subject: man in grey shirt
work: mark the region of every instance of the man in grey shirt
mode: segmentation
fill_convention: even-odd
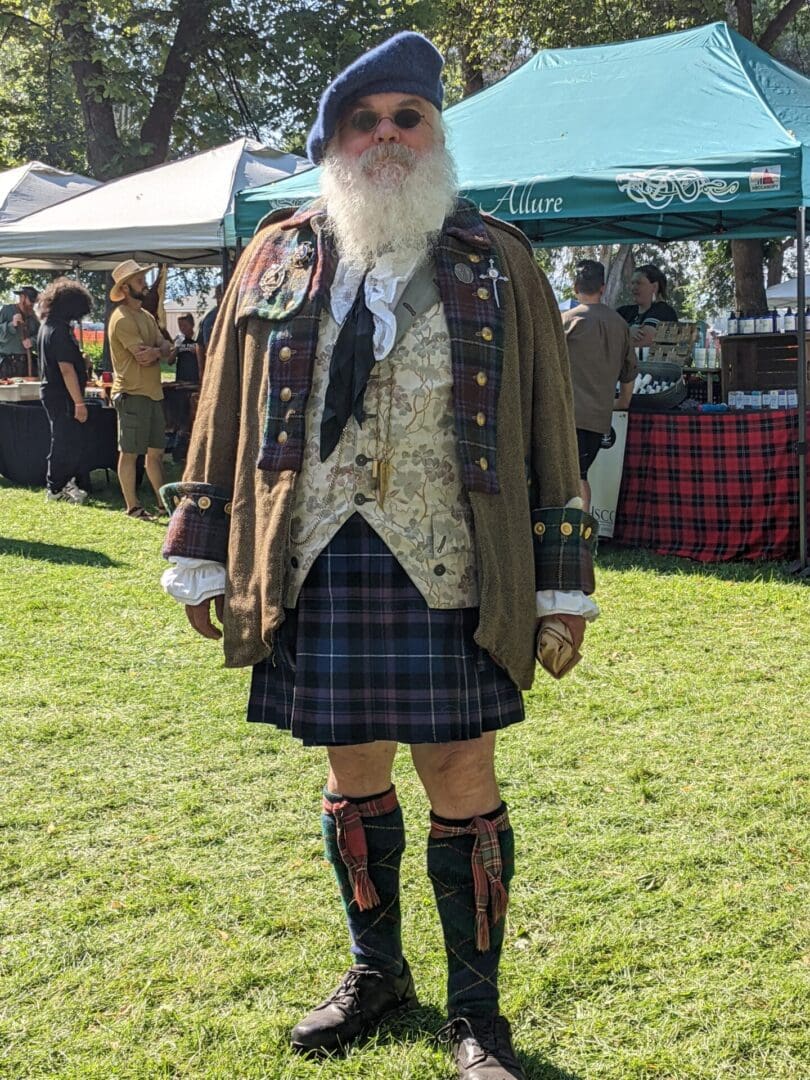
[[[610,431],[612,411],[626,409],[629,405],[638,368],[628,326],[622,317],[602,303],[605,285],[605,271],[602,263],[586,259],[577,264],[573,291],[580,304],[562,315],[571,367],[582,493],[586,509],[590,508],[591,492],[587,477],[589,468],[598,454],[603,435]],[[620,394],[616,396],[616,382],[621,384]]]

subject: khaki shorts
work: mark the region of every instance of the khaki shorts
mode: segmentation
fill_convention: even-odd
[[[123,394],[114,402],[118,417],[119,437],[118,446],[123,453],[145,454],[148,448],[163,450],[165,443],[165,420],[162,401],[157,401],[142,395]]]

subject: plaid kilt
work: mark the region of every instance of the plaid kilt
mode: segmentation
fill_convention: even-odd
[[[431,610],[389,549],[360,515],[355,514],[338,532],[313,565],[299,595],[297,608],[290,611],[277,636],[275,656],[253,667],[247,721],[271,723],[302,740],[304,745],[353,745],[382,739],[407,743],[442,743],[476,738],[524,719],[522,695],[510,678],[472,638],[478,623],[478,608]]]

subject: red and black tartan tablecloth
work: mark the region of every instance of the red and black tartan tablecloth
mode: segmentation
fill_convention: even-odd
[[[787,410],[724,414],[638,413],[630,414],[623,475],[613,540],[620,543],[650,549],[660,554],[683,556],[706,562],[740,559],[787,559],[798,555],[798,412]]]

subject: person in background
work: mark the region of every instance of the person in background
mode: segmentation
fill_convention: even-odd
[[[17,303],[4,305],[0,311],[0,377],[6,378],[27,376],[29,372],[28,365],[28,355],[33,348],[37,338],[39,322],[33,309],[39,295],[37,289],[30,285],[23,285],[14,290],[18,298]]]
[[[173,351],[169,358],[169,364],[176,364],[176,382],[199,383],[199,370],[197,350],[197,343],[194,336],[194,318],[191,314],[187,313],[178,317],[179,334],[175,337]]]
[[[580,305],[562,314],[571,368],[582,493],[586,510],[591,506],[591,492],[587,477],[589,468],[598,454],[603,436],[610,431],[612,411],[628,409],[638,368],[628,325],[621,316],[602,303],[605,286],[605,271],[602,262],[586,259],[577,264],[573,289]],[[614,395],[617,381],[622,385],[619,396]]]
[[[77,485],[76,478],[81,466],[84,443],[84,425],[88,418],[88,410],[84,400],[84,392],[87,376],[85,360],[75,339],[72,323],[79,321],[91,311],[91,297],[86,288],[74,280],[62,277],[50,282],[39,298],[39,308],[42,319],[37,344],[42,403],[48,417],[51,433],[50,449],[47,461],[46,502],[58,501],[81,505],[88,494]]]
[[[215,305],[203,318],[200,325],[197,341],[198,381],[202,382],[204,376],[206,356],[210,339],[212,334],[223,292],[223,285],[219,282],[215,287]]]
[[[653,264],[645,264],[634,271],[631,281],[631,293],[635,303],[617,308],[618,313],[629,325],[634,347],[640,349],[639,360],[644,358],[643,350],[649,348],[654,340],[656,327],[663,322],[677,322],[679,317],[674,308],[666,302],[667,280],[663,272]]]
[[[148,292],[146,272],[153,267],[142,267],[130,259],[118,265],[112,272],[114,283],[109,298],[118,304],[110,317],[108,332],[114,377],[112,395],[119,421],[119,453],[118,474],[128,516],[143,520],[155,520],[139,503],[136,491],[136,462],[139,455],[146,454],[146,472],[158,501],[158,512],[164,512],[159,493],[163,480],[162,462],[165,438],[165,421],[162,404],[163,397],[160,361],[168,358],[172,347],[164,338],[154,317],[142,307]]]

